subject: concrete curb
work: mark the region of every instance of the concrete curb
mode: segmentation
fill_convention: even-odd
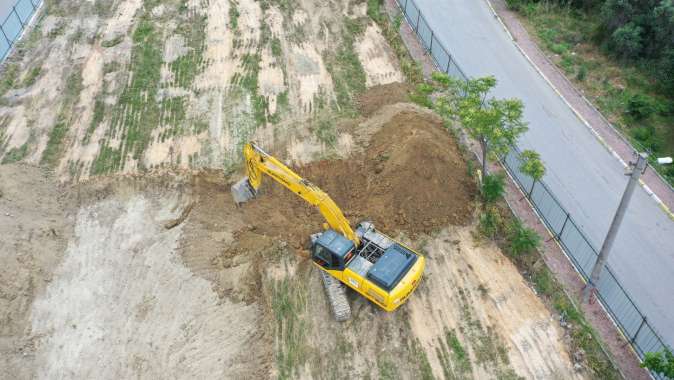
[[[529,63],[571,110],[574,114],[591,132],[600,143],[614,158],[620,162],[623,167],[628,168],[629,166],[609,144],[598,133],[590,124],[570,103],[559,90],[533,61],[527,53],[523,50],[514,37],[489,0],[484,0],[493,14],[509,37],[517,49],[526,59]],[[640,180],[640,185],[646,192],[658,205],[673,222],[674,220],[674,213],[650,188],[643,180]],[[589,101],[583,96],[584,101],[588,102],[594,108]]]

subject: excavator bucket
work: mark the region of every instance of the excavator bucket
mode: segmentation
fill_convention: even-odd
[[[248,201],[254,198],[257,194],[250,184],[247,176],[239,181],[232,185],[231,190],[235,204],[239,205]]]

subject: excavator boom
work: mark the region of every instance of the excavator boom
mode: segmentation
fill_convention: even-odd
[[[262,182],[262,173],[267,174],[288,189],[299,196],[312,205],[318,208],[330,227],[344,236],[358,246],[360,241],[340,209],[330,197],[318,187],[294,172],[284,164],[264,151],[254,143],[245,144],[244,153],[248,176],[235,184],[231,189],[235,200],[238,204],[243,203],[255,197]]]

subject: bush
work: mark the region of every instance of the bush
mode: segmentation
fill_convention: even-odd
[[[434,90],[434,88],[431,84],[425,83],[420,83],[416,88],[410,95],[410,100],[419,105],[430,109],[433,105],[432,101],[430,97]]]
[[[540,235],[534,230],[524,226],[520,220],[516,219],[509,225],[507,237],[510,253],[514,256],[518,256],[532,252],[535,249],[540,245],[541,239]]]
[[[492,203],[498,200],[503,196],[505,189],[505,177],[501,174],[492,174],[484,176],[481,189],[481,193],[484,201],[487,203]]]
[[[502,228],[503,223],[503,219],[498,211],[495,207],[490,207],[484,212],[480,215],[479,220],[479,230],[482,235],[491,239],[495,239],[499,234]]]
[[[629,59],[633,59],[639,56],[643,48],[642,39],[643,28],[632,23],[628,23],[614,31],[611,37],[611,41],[612,53],[619,57]]]
[[[664,376],[670,378],[674,378],[674,355],[669,349],[665,349],[660,352],[646,352],[644,360],[641,366],[647,368]]]
[[[626,113],[633,118],[638,121],[647,119],[651,116],[656,112],[656,107],[655,102],[653,98],[644,94],[638,93],[633,95],[628,99]]]
[[[587,73],[587,66],[583,64],[583,65],[580,66],[578,71],[576,75],[576,79],[580,81],[584,81],[586,79]]]
[[[638,128],[633,128],[631,131],[634,138],[641,142],[646,142],[653,136],[654,132],[652,127],[636,127]]]

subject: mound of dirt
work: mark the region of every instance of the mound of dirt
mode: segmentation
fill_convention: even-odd
[[[348,159],[318,161],[296,169],[299,174],[316,184],[329,194],[345,213],[353,225],[364,220],[371,220],[382,230],[390,233],[403,232],[413,236],[419,233],[429,233],[449,225],[465,225],[471,221],[474,204],[475,184],[467,175],[467,170],[456,142],[443,128],[441,120],[433,115],[410,111],[404,111],[396,115],[371,137],[363,152]],[[319,229],[323,220],[319,213],[296,196],[271,180],[265,179],[260,197],[244,206],[241,211],[243,220],[258,232],[270,236],[282,237],[296,247],[305,242],[308,235]]]
[[[369,116],[371,115],[382,107],[386,105],[409,101],[409,94],[411,90],[410,84],[396,82],[390,84],[374,86],[369,89],[358,97],[358,110],[365,116]]]

